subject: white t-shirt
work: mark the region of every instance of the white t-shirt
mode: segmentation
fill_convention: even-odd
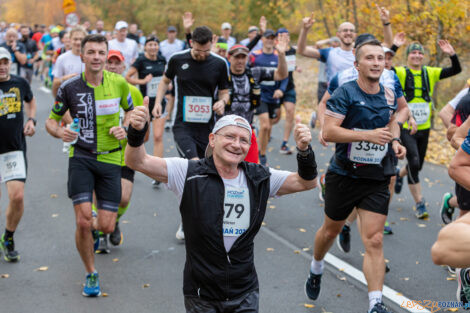
[[[223,179],[225,190],[224,210],[225,210],[223,225],[224,245],[227,252],[228,252],[236,240],[242,233],[248,229],[250,220],[250,205],[249,190],[247,184],[246,175],[241,169],[238,176],[233,179]],[[180,203],[184,188],[188,167],[188,160],[180,158],[165,158],[167,166],[168,180],[167,187],[175,193]],[[287,177],[292,172],[268,168],[271,174],[270,179],[270,191],[269,196],[274,198]]]
[[[54,51],[60,48],[64,47],[64,44],[61,42],[59,37],[56,37],[52,39],[52,46]]]
[[[252,51],[261,50],[263,48],[263,44],[261,38],[257,43],[251,50]],[[246,46],[250,43],[250,39],[248,38],[246,38],[239,42],[243,45]]]
[[[54,66],[52,73],[54,77],[60,78],[67,75],[75,73],[79,74],[83,72],[85,68],[84,64],[81,60],[80,56],[72,53],[72,51],[68,51],[58,57]]]
[[[457,106],[460,101],[469,91],[469,87],[467,87],[460,91],[453,99],[449,101],[449,103],[453,108],[455,110]]]
[[[326,57],[326,62],[327,66],[326,70],[327,76],[329,82],[337,73],[347,69],[354,65],[355,57],[351,50],[346,51],[339,47],[331,48],[328,53]],[[325,62],[325,55],[322,54],[321,61]],[[321,50],[326,50],[325,48]]]
[[[131,39],[127,38],[126,37],[125,41],[121,42],[116,39],[109,41],[109,50],[116,50],[120,51],[123,55],[124,57],[124,61],[126,65],[126,69],[129,68],[132,63],[138,56],[138,47],[137,42]]]
[[[172,43],[171,43],[166,39],[160,43],[160,52],[165,58],[167,62],[168,62],[171,56],[176,52],[182,51],[184,48],[184,42],[178,39],[177,39]]]

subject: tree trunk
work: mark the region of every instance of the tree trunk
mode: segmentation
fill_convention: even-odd
[[[322,20],[327,34],[330,39],[332,36],[327,22],[326,15],[323,11],[323,0],[318,0],[318,4],[320,9],[320,12],[322,12]]]

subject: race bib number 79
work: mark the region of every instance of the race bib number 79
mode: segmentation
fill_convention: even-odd
[[[382,161],[388,150],[388,145],[380,145],[365,141],[361,141],[359,142],[354,142],[349,144],[348,151],[348,157],[352,162],[368,164],[380,164]],[[360,129],[353,129],[356,131],[365,131]]]
[[[23,151],[14,151],[6,153],[0,155],[0,182],[6,182],[10,180],[17,179],[26,179],[26,169],[24,156]]]
[[[184,108],[183,109],[183,122],[201,123],[205,123],[209,122],[212,116],[212,98],[210,97],[185,96],[184,95],[183,104]]]
[[[249,192],[248,188],[237,188],[226,186],[224,202],[223,237],[237,237],[241,235],[249,228],[250,222],[250,207]]]

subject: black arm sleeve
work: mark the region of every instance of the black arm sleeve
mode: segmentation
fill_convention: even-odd
[[[442,70],[439,78],[442,79],[443,79],[456,75],[462,71],[460,62],[458,58],[457,54],[452,55],[454,56],[450,56],[451,62],[451,67],[447,68],[443,68]]]
[[[192,33],[187,33],[186,36],[186,41],[189,48],[191,48],[190,40],[192,39]]]
[[[394,44],[393,44],[390,49],[391,50],[395,52],[396,53],[398,51],[399,47]]]
[[[247,48],[251,51],[257,44],[260,39],[261,39],[261,35],[259,33],[254,39],[247,44]]]

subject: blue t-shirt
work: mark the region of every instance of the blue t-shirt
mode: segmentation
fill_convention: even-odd
[[[278,104],[281,99],[274,99],[273,95],[276,89],[286,90],[288,82],[288,78],[281,81],[263,81],[260,83],[261,91],[261,101],[270,104]],[[268,69],[276,70],[278,65],[278,57],[277,53],[267,54],[263,53],[262,50],[258,50],[252,52],[250,56],[250,67],[260,67]]]
[[[466,138],[465,139],[461,146],[462,150],[466,152],[468,154],[470,154],[470,129],[469,131]]]
[[[335,48],[327,48],[319,50],[320,54],[320,61],[326,63],[326,68],[327,80],[330,81],[337,73],[347,69],[354,65],[355,57],[351,50],[346,51],[338,47]]]
[[[335,90],[340,86],[346,83],[358,79],[358,72],[355,67],[351,67],[338,73],[333,77],[329,83],[328,92],[331,96]],[[401,98],[403,95],[403,91],[398,77],[394,71],[386,69],[384,69],[379,82],[384,86],[394,91],[397,98]]]
[[[376,94],[367,94],[359,87],[356,81],[352,81],[342,85],[334,92],[332,96],[327,102],[327,106],[325,114],[337,118],[342,119],[341,127],[349,129],[364,130],[371,130],[384,127],[388,124],[397,107],[396,96],[394,91],[380,84],[380,91]],[[385,149],[385,147],[366,142],[358,143],[336,143],[335,157],[331,162],[328,170],[340,175],[349,176],[353,176],[347,171],[339,166],[334,159],[336,158],[344,162],[351,160],[355,154],[353,149],[359,147],[367,147],[367,151],[375,150],[378,154]],[[362,162],[353,161],[357,163]]]

